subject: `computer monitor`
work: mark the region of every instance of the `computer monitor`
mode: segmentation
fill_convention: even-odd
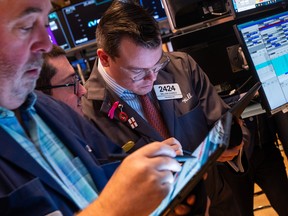
[[[239,41],[242,47],[252,73],[256,75],[257,79],[261,81],[262,85],[262,90],[260,92],[264,99],[264,108],[272,114],[284,109],[288,108],[288,11],[276,14],[261,19],[253,20],[240,24],[235,25],[234,28]]]
[[[226,0],[176,0],[178,1],[172,0],[162,0],[164,7],[169,23],[170,27],[173,32],[178,32],[181,28],[181,31],[188,27],[192,27],[195,25],[201,25],[201,24],[205,25],[206,22],[211,22],[223,17],[227,15],[228,17],[229,13],[226,7]]]
[[[167,18],[164,8],[163,4],[162,4],[161,0],[140,0],[140,5],[141,3],[142,7],[148,9],[152,14],[155,20],[157,20],[159,22]]]
[[[68,27],[73,43],[75,47],[89,43],[94,42],[96,38],[95,34],[97,25],[99,21],[103,14],[111,4],[112,0],[87,0],[69,6],[62,9],[63,15]]]
[[[62,49],[67,50],[71,48],[71,46],[69,42],[66,34],[61,23],[58,15],[57,12],[53,12],[48,15],[49,21],[49,26],[47,29],[50,39],[52,43],[57,45],[61,47]]]
[[[69,6],[62,9],[62,12],[72,38],[73,44],[75,47],[93,42],[95,42],[96,38],[95,31],[96,33],[96,28],[99,22],[101,17],[111,4],[113,0],[86,0]],[[154,17],[157,21],[161,21],[165,19],[166,15],[162,4],[160,0],[140,0],[140,4],[145,8],[146,8],[152,13]]]
[[[220,25],[211,26],[211,27],[176,35],[170,38],[171,43],[174,51],[180,51],[188,53],[195,60],[208,76],[211,82],[216,88],[219,93],[224,94],[240,86],[251,76],[250,71],[242,68],[242,62],[238,56],[238,51],[239,43],[233,29],[233,22],[228,22]]]
[[[228,4],[231,12],[235,19],[236,18],[240,18],[267,11],[286,6],[287,2],[287,0],[260,0],[262,1],[256,0],[228,0]]]

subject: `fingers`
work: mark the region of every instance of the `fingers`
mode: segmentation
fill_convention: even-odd
[[[158,176],[161,181],[161,184],[167,184],[169,185],[165,185],[170,188],[174,182],[174,176],[172,172],[170,171],[162,171],[160,172],[159,172]]]
[[[181,164],[174,159],[169,157],[165,157],[163,156],[161,157],[155,157],[150,159],[151,161],[151,163],[155,164],[156,169],[159,171],[170,170],[168,171],[175,172],[179,172],[182,168]]]
[[[170,138],[160,142],[154,142],[147,145],[143,147],[136,152],[140,152],[138,153],[143,154],[148,157],[153,157],[162,155],[163,156],[175,157],[177,155],[182,155],[183,153],[182,147],[178,140],[174,138]]]
[[[171,146],[171,147],[176,153],[176,155],[183,155],[183,153],[182,146],[178,140],[172,137],[170,138],[169,138],[163,141],[163,143],[167,144],[167,145]]]
[[[174,214],[171,215],[187,215],[190,211],[191,209],[188,205],[180,204],[176,206],[174,210]]]
[[[211,201],[209,197],[207,195],[207,204],[205,214],[205,216],[209,216],[209,211],[211,203]]]
[[[242,143],[239,145],[229,149],[225,150],[221,156],[216,160],[219,162],[225,162],[231,160],[236,156],[238,155],[240,150],[243,146],[244,144],[243,140]]]
[[[176,156],[176,152],[175,151],[171,146],[166,143],[162,142],[154,142],[144,146],[133,153],[135,155],[141,155],[150,158],[160,156],[165,156],[174,157]]]
[[[195,195],[192,195],[187,198],[187,202],[189,205],[193,205],[195,203],[196,197]]]
[[[195,203],[196,197],[195,195],[191,195],[186,199],[186,203],[189,205],[184,204],[180,204],[175,207],[174,212],[176,215],[187,215],[191,210],[191,206]]]
[[[206,180],[208,177],[208,173],[206,171],[203,176],[203,180]]]

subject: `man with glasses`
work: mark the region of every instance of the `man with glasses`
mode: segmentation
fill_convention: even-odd
[[[84,94],[86,94],[86,90],[80,82],[79,76],[75,73],[74,69],[67,58],[64,50],[60,46],[53,45],[52,50],[48,53],[43,54],[44,62],[42,66],[40,77],[37,81],[36,89],[40,90],[46,94],[50,95],[56,99],[62,101],[68,105],[83,116],[81,104],[81,99]]]
[[[181,146],[176,139],[167,139],[163,142],[154,142],[129,155],[120,163],[100,166],[100,161],[107,158],[109,152],[113,152],[117,149],[123,150],[115,145],[105,137],[87,121],[68,106],[42,93],[34,91],[43,61],[42,54],[51,50],[52,46],[47,32],[48,16],[51,10],[51,0],[45,0],[0,0],[0,140],[0,216],[31,215],[35,216],[46,215],[54,216],[91,215],[149,215],[161,202],[172,188],[170,183],[174,180],[173,173],[181,170],[181,166],[174,157],[181,152]],[[112,175],[117,165],[119,165],[116,172]],[[73,79],[67,83],[76,83]],[[183,214],[183,206],[179,210]],[[191,205],[194,200],[188,200]],[[110,166],[114,164],[114,169]]]
[[[114,1],[101,19],[96,29],[97,57],[92,72],[85,85],[87,93],[82,99],[82,107],[84,115],[89,119],[116,143],[120,145],[126,152],[130,153],[154,140],[162,140],[168,137],[175,137],[180,141],[184,151],[191,152],[198,146],[214,123],[223,114],[227,111],[228,107],[220,98],[204,73],[199,66],[191,57],[184,53],[163,53],[160,31],[157,23],[150,14],[138,5],[124,1]],[[208,192],[211,198],[211,215],[240,215],[237,203],[232,196],[230,188],[220,175],[217,168],[213,168],[213,172],[208,174],[207,185]],[[232,160],[243,146],[243,142],[237,146],[225,151],[217,161],[221,162]]]

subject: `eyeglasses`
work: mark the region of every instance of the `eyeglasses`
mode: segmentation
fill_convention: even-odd
[[[151,68],[145,69],[146,68],[132,69],[128,69],[121,67],[121,69],[127,72],[131,72],[136,74],[138,74],[131,78],[133,82],[135,82],[139,81],[143,79],[149,74],[152,72],[152,73],[156,74],[161,70],[166,67],[169,62],[170,62],[170,58],[166,55],[163,52],[162,56],[158,62]]]
[[[50,85],[36,88],[39,90],[46,90],[56,88],[60,88],[74,86],[74,94],[77,95],[78,95],[78,92],[81,79],[80,79],[78,75],[75,75],[73,78],[72,82],[70,83],[68,83],[60,85]]]

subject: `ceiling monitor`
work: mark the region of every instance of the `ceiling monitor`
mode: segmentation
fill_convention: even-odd
[[[263,12],[276,9],[280,7],[285,7],[287,3],[287,0],[260,0],[262,1],[256,0],[228,0],[228,4],[231,12],[235,19],[236,18],[240,18],[249,16],[253,14],[257,14]]]
[[[97,25],[98,25],[99,21],[103,14],[108,8],[113,0],[87,0],[69,6],[61,9],[65,20],[68,26],[69,31],[72,39],[72,41],[75,47],[93,42],[95,42],[96,36],[95,34]]]
[[[235,25],[234,28],[241,46],[245,55],[251,71],[262,84],[261,95],[264,99],[264,106],[267,111],[272,114],[288,108],[288,12],[286,11],[262,18]]]
[[[52,43],[59,46],[63,49],[66,50],[71,49],[71,46],[67,37],[67,35],[64,30],[61,22],[57,13],[58,12],[53,12],[48,15],[49,21],[49,26],[47,29],[50,39]]]
[[[161,0],[140,0],[140,3],[143,8],[147,8],[152,14],[155,20],[157,20],[159,22],[167,18],[164,8],[163,4],[162,4]]]

